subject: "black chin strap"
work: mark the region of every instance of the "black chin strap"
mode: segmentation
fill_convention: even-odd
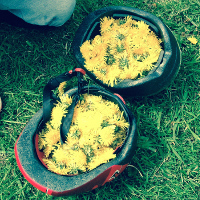
[[[74,111],[74,109],[77,104],[79,100],[79,94],[76,93],[73,98],[72,100],[72,104],[68,107],[68,112],[65,118],[64,116],[62,119],[62,122],[60,128],[60,141],[62,145],[65,141],[66,141],[67,137],[70,127],[73,117]]]
[[[84,87],[85,82],[83,78],[83,75],[85,75],[85,71],[79,68],[77,68],[75,69],[70,71],[62,74],[50,80],[45,87],[43,93],[43,124],[44,124],[50,119],[53,106],[54,103],[60,99],[54,95],[52,90],[56,89],[60,84],[61,83],[65,81],[70,80],[72,77],[77,76],[78,80],[78,89],[77,93],[73,96],[72,103],[69,107],[68,110],[67,116],[65,117],[63,117],[60,129],[60,141],[62,145],[65,141],[67,137],[67,135],[69,131],[73,116],[74,110],[75,107],[79,100],[82,89],[83,85]]]
[[[73,96],[72,103],[68,108],[68,111],[67,116],[62,118],[62,122],[60,128],[60,141],[62,145],[65,141],[66,141],[67,137],[69,131],[73,116],[74,112],[74,109],[78,102],[80,98],[80,94],[81,96],[83,86],[86,84],[86,81],[84,81],[83,76],[83,74],[79,73],[77,73],[78,83],[78,89],[77,93]]]

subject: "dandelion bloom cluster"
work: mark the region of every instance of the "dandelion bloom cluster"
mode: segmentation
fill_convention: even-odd
[[[188,40],[193,44],[197,44],[198,42],[198,41],[195,37],[191,36],[193,37],[189,37]]]
[[[135,79],[143,77],[145,73],[151,70],[154,66],[157,61],[161,51],[161,39],[158,39],[154,32],[150,30],[149,26],[142,21],[135,21],[129,16],[122,19],[116,19],[108,17],[104,17],[100,22],[100,31],[101,35],[96,35],[94,39],[85,41],[80,48],[80,50],[85,60],[85,68],[94,73],[96,77],[106,84],[113,86],[119,82],[126,79]]]
[[[46,123],[46,127],[39,133],[39,149],[43,151],[45,156],[43,160],[48,167],[49,170],[56,173],[64,175],[77,174],[91,170],[117,156],[114,153],[115,148],[122,144],[126,136],[126,130],[130,124],[125,119],[122,112],[120,110],[118,105],[110,101],[103,99],[102,97],[89,94],[83,94],[75,108],[71,126],[65,143],[61,146],[60,139],[60,126],[62,118],[67,114],[67,108],[72,104],[72,99],[65,95],[61,95],[63,92],[63,84],[61,84],[59,88],[59,96],[61,101],[56,104],[52,111],[51,119]]]

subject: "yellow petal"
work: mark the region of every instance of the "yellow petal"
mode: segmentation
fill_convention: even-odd
[[[198,40],[194,37],[193,36],[188,38],[187,39],[193,44],[197,44]]]

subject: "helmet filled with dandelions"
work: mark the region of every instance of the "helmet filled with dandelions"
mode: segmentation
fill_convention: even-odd
[[[16,143],[15,148],[15,154],[19,168],[26,179],[34,186],[40,190],[54,196],[60,196],[74,194],[91,190],[103,185],[107,182],[109,182],[116,178],[126,167],[131,160],[136,146],[136,124],[135,119],[129,108],[125,104],[125,102],[121,96],[110,92],[95,85],[85,85],[82,77],[85,73],[83,69],[77,68],[50,80],[44,89],[43,96],[43,107],[36,113],[23,130]],[[74,76],[78,76],[78,87],[72,88],[64,92],[64,86],[67,80]],[[57,89],[57,95],[52,91]]]

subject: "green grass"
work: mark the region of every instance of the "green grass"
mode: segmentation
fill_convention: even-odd
[[[30,30],[14,27],[4,24],[0,24],[0,93],[3,103],[3,109],[0,115],[0,134],[1,138],[0,155],[0,196],[2,200],[13,199],[67,199],[71,200],[80,199],[86,200],[93,199],[97,200],[108,199],[145,199],[186,199],[196,200],[200,199],[200,161],[200,63],[200,43],[199,28],[200,24],[199,11],[200,4],[198,0],[181,0],[160,1],[154,0],[150,1],[144,0],[133,1],[123,0],[77,0],[76,9],[71,19],[63,26],[51,31],[43,30]],[[49,79],[77,66],[71,47],[74,35],[78,27],[87,14],[102,7],[111,5],[123,5],[135,7],[148,11],[162,19],[175,35],[182,51],[182,63],[178,75],[168,88],[158,94],[151,97],[146,97],[127,99],[127,104],[137,118],[138,131],[138,147],[129,167],[117,178],[110,183],[93,191],[77,195],[56,198],[45,194],[34,188],[22,175],[17,166],[14,154],[14,145],[25,125],[42,106],[42,91]],[[191,36],[198,38],[198,42],[195,46],[186,39]],[[71,82],[70,88],[75,83]]]

